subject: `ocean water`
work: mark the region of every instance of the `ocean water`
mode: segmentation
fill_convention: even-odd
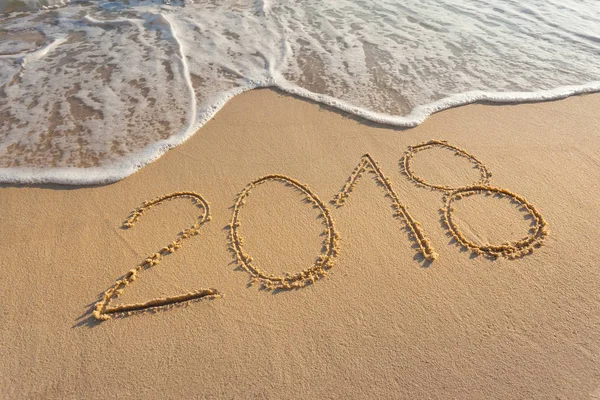
[[[561,98],[578,93],[600,91],[600,0],[339,0],[193,0],[165,2],[135,0],[71,2],[64,0],[0,0],[0,63],[0,182],[48,182],[78,184],[112,182],[126,177],[191,136],[233,96],[254,88],[271,86],[327,104],[371,120],[398,126],[416,126],[432,113],[451,107],[476,101],[519,102]]]

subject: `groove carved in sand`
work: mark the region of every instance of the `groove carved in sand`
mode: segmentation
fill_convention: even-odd
[[[193,292],[162,298],[157,298],[146,302],[111,306],[110,304],[113,299],[119,297],[127,286],[135,282],[140,272],[153,267],[160,263],[164,256],[173,253],[182,247],[183,241],[189,237],[197,235],[200,227],[211,219],[209,204],[201,195],[191,192],[176,192],[145,202],[137,209],[133,211],[131,216],[123,223],[125,228],[131,228],[148,209],[165,201],[181,198],[190,198],[195,205],[203,210],[195,224],[181,232],[173,242],[150,256],[142,263],[129,271],[110,288],[104,292],[100,301],[95,304],[93,315],[97,320],[107,320],[116,315],[123,316],[129,315],[133,312],[142,312],[147,310],[179,305],[202,298],[213,298],[221,295],[216,289],[201,289]]]
[[[433,262],[438,256],[430,242],[426,237],[419,223],[411,216],[406,207],[400,200],[393,188],[389,179],[385,177],[380,167],[370,154],[365,154],[357,166],[340,192],[333,198],[332,203],[339,208],[343,206],[361,177],[366,170],[374,174],[376,182],[385,189],[386,193],[392,200],[392,208],[395,210],[394,217],[403,220],[411,237],[418,245],[419,253],[426,259]]]
[[[339,237],[328,207],[308,186],[284,175],[273,174],[264,176],[251,182],[240,192],[236,199],[229,228],[230,247],[239,265],[251,275],[251,284],[259,282],[264,289],[290,289],[303,287],[325,276],[334,263],[339,251]],[[524,198],[505,189],[490,186],[489,181],[492,174],[484,164],[467,152],[444,141],[431,140],[408,149],[400,163],[406,176],[417,185],[443,192],[445,205],[441,210],[448,233],[460,244],[474,252],[494,259],[500,257],[512,259],[532,253],[534,249],[541,246],[548,233],[546,221],[538,210]],[[324,226],[324,237],[323,248],[313,265],[297,273],[278,276],[262,271],[244,250],[244,241],[239,231],[241,211],[253,188],[268,182],[278,182],[297,190],[305,196],[305,200],[320,212],[319,216]],[[110,306],[112,299],[120,296],[126,286],[134,282],[142,269],[148,269],[158,264],[166,254],[170,254],[181,248],[183,240],[198,233],[199,228],[210,219],[209,204],[198,194],[191,192],[176,192],[144,203],[123,223],[126,228],[132,227],[146,210],[167,200],[178,198],[189,198],[203,211],[194,225],[180,233],[177,239],[149,257],[141,264],[128,272],[103,294],[102,299],[95,305],[93,316],[99,320],[105,320],[114,315],[128,315],[133,312],[181,304],[204,297],[215,297],[221,294],[214,289],[203,289],[193,292],[139,303]],[[532,217],[533,225],[528,236],[515,241],[511,241],[496,245],[475,243],[464,236],[453,216],[453,206],[456,201],[475,194],[493,195],[501,198],[505,197],[518,204]],[[429,183],[415,174],[411,168],[412,157],[417,153],[435,147],[445,148],[454,151],[456,155],[467,159],[479,169],[481,177],[478,183],[460,187],[453,187]],[[369,154],[365,154],[341,190],[330,202],[339,208],[345,204],[364,172],[372,173],[377,184],[384,188],[387,197],[391,198],[395,218],[401,219],[405,223],[411,238],[418,245],[419,253],[427,260],[434,261],[438,256],[417,221],[411,216],[377,163]]]
[[[535,248],[540,247],[548,233],[547,224],[543,217],[535,207],[522,197],[505,189],[488,186],[481,186],[475,185],[457,189],[445,195],[445,207],[442,209],[444,222],[450,233],[457,241],[477,255],[481,254],[494,259],[500,257],[504,257],[510,259],[518,258],[533,252]],[[532,217],[534,225],[530,230],[530,235],[515,241],[506,242],[498,245],[484,244],[482,245],[475,243],[464,236],[460,230],[459,226],[453,218],[453,204],[456,200],[478,194],[492,195],[502,198],[506,197],[520,204],[529,214]]]
[[[492,175],[488,168],[476,158],[463,149],[451,145],[444,141],[432,140],[418,145],[409,147],[400,163],[405,175],[418,186],[427,187],[444,193],[444,207],[440,210],[443,215],[442,219],[450,235],[461,245],[472,251],[476,255],[483,255],[492,259],[503,257],[509,259],[515,259],[531,253],[537,248],[542,246],[545,238],[548,234],[547,222],[538,210],[524,198],[506,189],[490,186],[489,181]],[[529,235],[518,240],[505,242],[498,245],[484,244],[477,244],[463,235],[457,222],[453,217],[454,204],[457,200],[477,194],[493,195],[499,198],[508,198],[513,202],[518,203],[531,216],[533,223]],[[414,174],[411,168],[412,157],[417,153],[435,147],[443,148],[455,151],[456,156],[466,158],[479,169],[481,177],[478,183],[460,187],[444,186],[430,183]]]
[[[449,186],[439,185],[428,182],[416,175],[412,170],[412,162],[413,158],[418,152],[434,148],[444,148],[454,152],[455,155],[466,159],[476,167],[480,173],[480,180],[472,185],[478,185],[487,186],[492,175],[486,166],[475,157],[464,150],[449,144],[445,141],[435,140],[430,140],[430,141],[419,144],[415,146],[409,146],[407,151],[401,161],[403,171],[409,179],[419,186],[427,187],[433,190],[447,191],[457,189]]]
[[[289,177],[282,175],[273,174],[262,177],[248,184],[238,195],[233,210],[229,235],[230,247],[240,267],[252,275],[250,284],[260,283],[263,289],[290,289],[303,287],[325,276],[334,263],[339,251],[339,236],[335,229],[334,222],[326,205],[309,187]],[[325,228],[323,232],[325,237],[323,249],[312,266],[294,274],[286,274],[286,276],[277,276],[263,271],[256,265],[251,256],[244,251],[244,241],[239,231],[240,221],[240,213],[252,189],[267,182],[279,182],[300,192],[305,196],[305,200],[319,210],[319,216]]]

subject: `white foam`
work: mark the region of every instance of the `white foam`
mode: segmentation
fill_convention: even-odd
[[[0,28],[18,38],[20,32],[35,29],[46,37],[46,45],[15,54],[0,47],[0,109],[0,167],[0,182],[84,184],[105,183],[122,179],[189,138],[233,96],[253,88],[270,86],[329,105],[376,122],[405,127],[418,125],[430,114],[451,107],[479,101],[516,103],[564,98],[574,94],[600,91],[600,38],[594,33],[600,21],[600,7],[575,1],[533,1],[524,6],[515,1],[483,0],[466,3],[460,0],[419,0],[409,6],[393,0],[285,1],[212,2],[196,1],[178,5],[130,0],[130,5],[100,1],[93,4],[74,4],[48,12],[26,13],[0,19]],[[6,49],[29,49],[32,45],[12,40]]]
[[[70,0],[0,0],[0,13],[4,12],[27,11],[42,9],[50,9],[62,7],[70,3]]]

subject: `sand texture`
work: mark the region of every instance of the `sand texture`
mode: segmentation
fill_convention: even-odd
[[[21,186],[4,185],[0,190],[2,249],[0,255],[0,399],[158,398],[323,398],[600,399],[600,141],[600,95],[579,96],[556,102],[514,105],[473,105],[442,111],[414,129],[396,129],[363,121],[324,106],[265,89],[238,95],[187,142],[122,182],[99,187]]]

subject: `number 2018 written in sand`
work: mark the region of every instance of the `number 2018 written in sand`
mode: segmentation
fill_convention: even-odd
[[[259,283],[263,289],[289,289],[300,288],[325,276],[334,263],[340,249],[339,238],[330,209],[309,187],[287,176],[274,174],[261,177],[248,184],[238,195],[235,202],[229,227],[229,246],[239,266],[250,274],[250,284]],[[494,259],[500,257],[515,259],[531,253],[542,244],[548,233],[546,221],[534,206],[522,197],[505,189],[490,186],[491,173],[479,160],[465,151],[444,141],[432,140],[409,148],[400,163],[403,174],[416,185],[443,193],[443,206],[441,210],[445,227],[458,244],[479,255]],[[244,204],[254,188],[268,182],[277,182],[300,192],[310,204],[319,211],[319,217],[324,229],[323,247],[314,264],[301,271],[283,276],[274,275],[261,270],[244,248],[244,241],[239,232],[240,221]],[[199,233],[199,229],[211,219],[209,203],[199,194],[191,192],[176,192],[145,202],[130,215],[123,225],[127,228],[132,227],[147,210],[168,200],[183,198],[190,199],[202,212],[193,225],[179,233],[177,238],[167,246],[145,259],[141,264],[130,270],[110,288],[106,290],[94,307],[93,316],[99,320],[106,320],[114,316],[126,316],[133,313],[185,304],[201,298],[213,298],[221,295],[216,289],[203,289],[184,294],[155,299],[142,303],[111,305],[112,300],[120,296],[126,287],[134,282],[142,271],[151,268],[160,263],[163,258],[181,248],[184,240]],[[462,198],[479,194],[510,198],[532,217],[533,224],[527,237],[495,245],[474,243],[463,234],[453,215],[454,204]],[[365,172],[370,174],[391,200],[394,218],[401,220],[420,254],[425,260],[434,261],[438,256],[419,223],[412,217],[377,163],[369,154],[365,153],[342,189],[331,202],[336,208],[343,207],[358,182]],[[435,147],[449,150],[473,164],[480,172],[480,181],[467,186],[455,187],[432,184],[416,175],[411,166],[413,157],[418,153]]]

